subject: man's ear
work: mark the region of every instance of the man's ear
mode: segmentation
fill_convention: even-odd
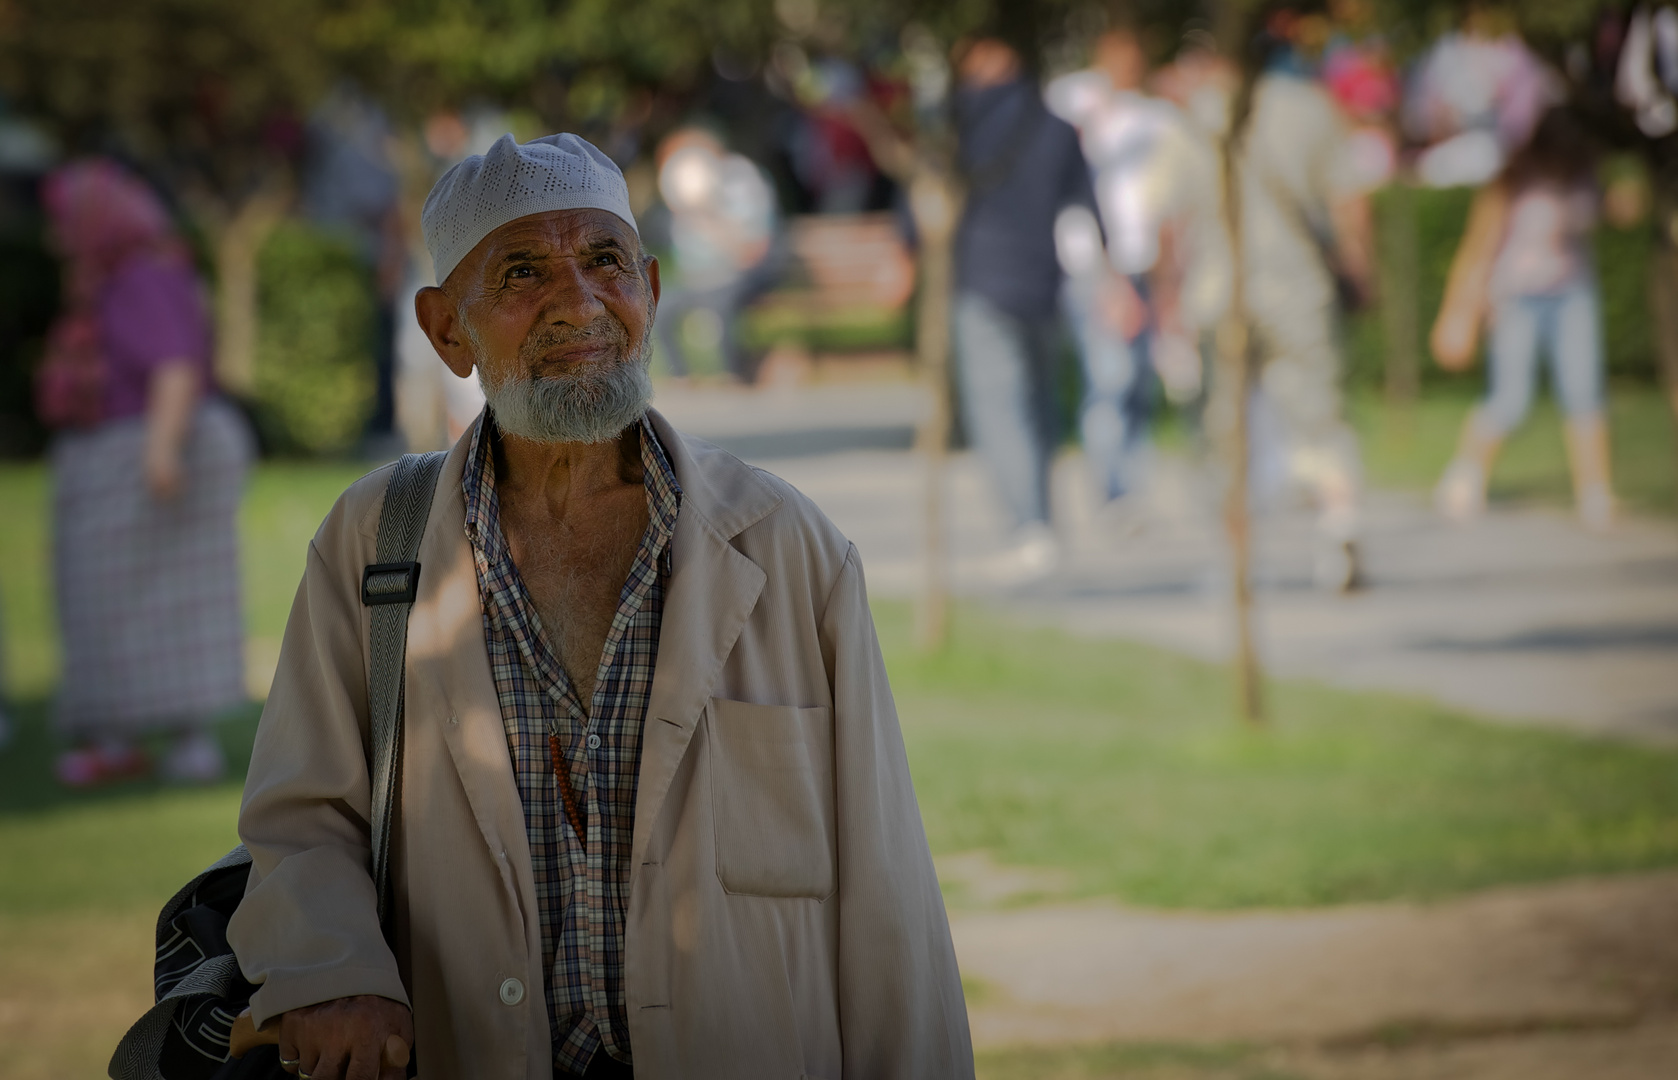
[[[457,314],[456,304],[441,288],[430,286],[419,290],[415,297],[415,314],[421,328],[446,366],[458,377],[467,379],[472,373],[475,361]]]
[[[654,256],[648,254],[646,265],[646,278],[648,282],[655,310],[661,295],[660,266],[658,259]]]

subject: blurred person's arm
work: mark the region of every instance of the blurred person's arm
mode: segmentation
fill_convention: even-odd
[[[1449,270],[1444,297],[1429,339],[1430,349],[1442,368],[1453,371],[1465,370],[1473,361],[1480,327],[1485,315],[1493,265],[1503,238],[1508,209],[1507,193],[1501,184],[1493,184],[1479,190],[1472,204],[1465,232]]]
[[[1307,106],[1312,112],[1297,118],[1320,132],[1311,156],[1314,163],[1312,180],[1319,203],[1327,209],[1332,238],[1332,268],[1353,291],[1355,303],[1364,304],[1374,299],[1375,265],[1372,213],[1368,179],[1358,167],[1350,128],[1341,107],[1326,90],[1318,89]]]
[[[170,500],[180,496],[184,483],[183,451],[199,394],[199,377],[191,361],[183,359],[164,363],[153,370],[149,378],[145,418],[144,475],[147,487],[156,498]]]
[[[1361,302],[1367,302],[1374,297],[1375,279],[1372,202],[1366,192],[1338,198],[1329,206],[1335,245],[1335,257],[1339,271],[1354,288]]]

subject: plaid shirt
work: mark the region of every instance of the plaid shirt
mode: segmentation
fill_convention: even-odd
[[[585,710],[542,628],[541,618],[515,567],[500,525],[493,451],[493,421],[480,421],[463,481],[467,534],[473,548],[491,667],[526,820],[543,934],[543,959],[556,1070],[582,1075],[600,1047],[616,1060],[631,1062],[624,989],[624,933],[642,734],[658,649],[665,585],[670,572],[670,544],[682,493],[662,447],[647,420],[640,427],[649,519],[605,643],[591,709]],[[548,735],[558,735],[588,835],[585,842],[567,825],[549,751]]]

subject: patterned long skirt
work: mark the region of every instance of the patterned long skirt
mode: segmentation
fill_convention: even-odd
[[[254,445],[244,418],[225,401],[209,398],[200,404],[184,448],[184,490],[174,501],[158,501],[147,488],[143,474],[144,419],[136,417],[60,436],[53,445],[55,584],[65,663],[56,716],[63,730],[74,736],[116,735],[189,727],[246,698],[235,516]]]

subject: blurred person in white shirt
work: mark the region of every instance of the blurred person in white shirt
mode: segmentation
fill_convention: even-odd
[[[1080,414],[1081,433],[1099,498],[1109,505],[1137,489],[1142,482],[1154,388],[1152,339],[1158,327],[1150,311],[1148,278],[1159,261],[1161,226],[1167,207],[1158,178],[1165,146],[1180,135],[1183,123],[1174,105],[1142,92],[1148,61],[1133,29],[1123,28],[1107,31],[1096,42],[1092,67],[1054,78],[1044,90],[1048,109],[1075,127],[1090,171],[1099,217],[1080,205],[1065,207],[1056,220],[1056,251],[1067,281],[1063,300],[1077,337],[1084,378],[1084,396]]]
[[[778,217],[774,191],[764,172],[745,156],[728,151],[717,137],[703,128],[689,127],[674,132],[658,147],[658,189],[668,209],[676,272],[665,290],[657,326],[659,343],[673,374],[683,378],[692,372],[685,336],[692,335],[700,344],[719,348],[727,373],[749,384],[755,377],[758,358],[748,352],[740,334],[739,320],[744,308],[774,285],[779,260],[775,258]]]

